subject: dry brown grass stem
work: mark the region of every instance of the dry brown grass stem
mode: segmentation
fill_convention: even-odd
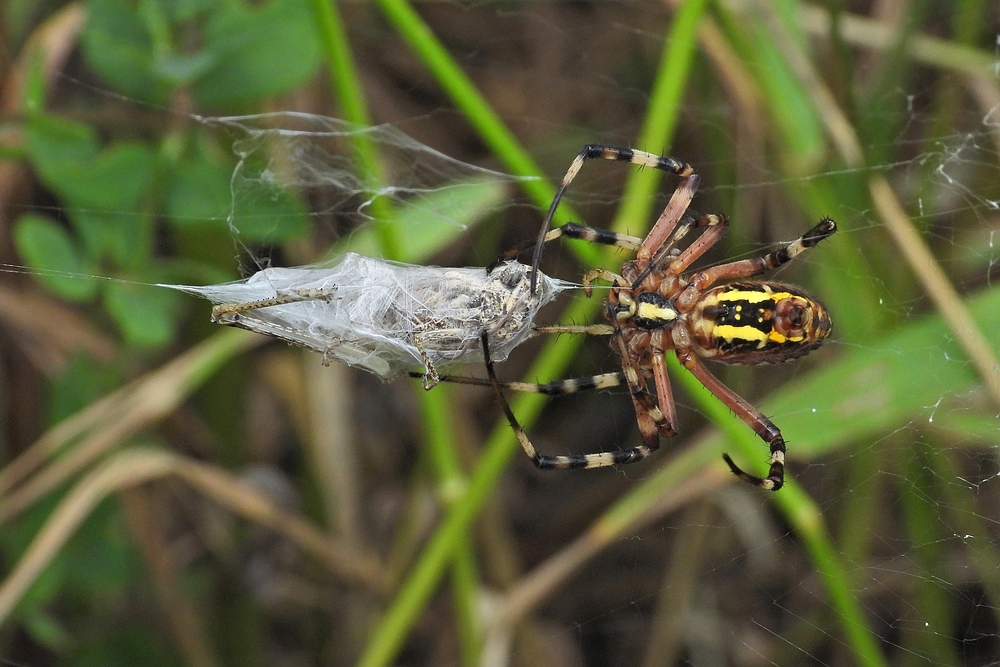
[[[689,476],[680,484],[664,486],[660,495],[630,521],[609,527],[603,518],[594,523],[586,532],[524,577],[497,602],[485,624],[487,633],[493,638],[506,636],[510,628],[545,601],[557,587],[563,584],[587,562],[617,540],[626,532],[632,533],[695,500],[731,480],[731,476],[721,463],[702,468],[696,473]]]
[[[366,587],[380,595],[386,594],[391,585],[375,554],[351,549],[332,539],[304,520],[287,512],[268,497],[250,485],[216,468],[167,452],[142,448],[137,448],[116,454],[80,480],[63,498],[9,575],[0,586],[0,625],[6,620],[26,591],[99,503],[113,493],[168,476],[176,476],[210,499],[248,520],[272,529],[318,559],[333,574],[349,582]]]
[[[88,406],[51,429],[0,472],[0,523],[22,512],[40,498],[146,427],[158,421],[175,409],[206,374],[207,369],[236,354],[260,345],[266,339],[233,329],[224,331],[203,342],[156,370]],[[58,455],[78,438],[83,438],[76,446],[46,467],[45,463]]]

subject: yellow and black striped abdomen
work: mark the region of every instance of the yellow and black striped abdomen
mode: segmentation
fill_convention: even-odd
[[[783,362],[800,356],[819,346],[830,333],[832,325],[827,311],[821,304],[798,288],[775,282],[744,282],[725,285],[706,291],[687,319],[700,355],[718,361],[737,364],[755,364]]]

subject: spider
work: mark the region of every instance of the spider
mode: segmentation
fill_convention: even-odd
[[[735,476],[764,489],[777,490],[783,485],[786,444],[778,428],[766,416],[712,375],[700,359],[736,364],[761,364],[783,362],[802,356],[822,344],[832,329],[827,309],[800,289],[780,282],[745,280],[784,264],[836,232],[836,223],[827,217],[789,245],[760,257],[735,261],[689,273],[690,266],[723,237],[728,224],[724,215],[699,215],[688,210],[700,180],[690,165],[677,159],[631,149],[589,144],[573,160],[543,221],[534,252],[532,272],[537,272],[544,244],[562,236],[634,250],[635,258],[624,263],[618,273],[603,269],[590,270],[582,279],[588,296],[595,280],[611,283],[604,307],[607,325],[535,327],[538,332],[611,335],[613,348],[621,357],[623,371],[545,384],[498,381],[485,339],[483,344],[489,381],[524,451],[540,469],[593,468],[641,461],[658,448],[660,437],[672,437],[677,431],[677,415],[664,356],[671,349],[686,369],[756,432],[770,448],[770,467],[766,477],[757,477],[741,470],[726,453],[722,456]],[[636,415],[642,443],[632,449],[576,455],[546,456],[538,454],[502,395],[502,389],[557,395],[627,384]],[[549,226],[560,200],[585,161],[600,158],[655,168],[683,177],[649,234],[642,239],[570,223],[550,231]],[[677,244],[694,229],[701,234],[682,251]],[[442,377],[451,381],[486,385],[481,379]],[[506,254],[510,255],[528,249],[523,245]],[[651,376],[655,397],[646,380]]]

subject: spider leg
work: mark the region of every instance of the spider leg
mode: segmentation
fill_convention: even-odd
[[[700,292],[718,281],[747,278],[758,275],[787,263],[810,248],[814,247],[823,240],[833,235],[838,230],[835,221],[829,218],[825,218],[797,239],[780,249],[760,257],[736,261],[709,268],[699,272],[694,276],[685,291]],[[670,268],[673,270],[673,261]]]
[[[555,212],[567,188],[576,176],[586,160],[599,158],[609,160],[625,161],[642,166],[651,167],[686,177],[694,174],[693,168],[684,162],[668,156],[659,156],[648,152],[596,144],[586,144],[574,159],[566,173],[543,220],[536,242],[532,262],[531,293],[535,291],[537,273],[540,265],[542,250]]]
[[[544,456],[539,454],[522,428],[502,393],[503,386],[497,378],[488,349],[488,340],[484,334],[482,341],[489,382],[504,413],[521,446],[539,469],[595,468],[636,462],[645,458],[658,448],[660,435],[667,437],[675,433],[673,422],[669,422],[657,405],[636,365],[626,362],[623,366],[623,373],[606,374],[589,379],[595,387],[620,385],[622,378],[628,386],[636,413],[643,444],[631,449],[578,455]],[[567,384],[535,385],[511,382],[511,388],[533,391],[548,387],[559,393],[566,393]],[[624,359],[628,359],[626,342],[618,329],[617,342]],[[571,382],[572,392],[583,388]],[[671,399],[670,404],[673,413],[673,403]]]
[[[690,173],[675,190],[663,211],[646,236],[637,252],[637,260],[649,260],[667,242],[677,225],[685,216],[700,182],[700,177],[696,174]]]
[[[553,396],[569,394],[587,390],[609,388],[625,384],[624,373],[616,372],[551,382],[544,384],[517,382],[500,382],[501,388],[514,391],[543,394]],[[425,367],[425,372],[409,371],[408,376],[421,380],[426,390],[441,382],[481,386],[493,386],[488,379],[463,376],[439,375],[422,348],[418,345]],[[601,323],[588,325],[555,325],[534,327],[533,334],[575,334],[604,336],[615,334],[612,325]]]
[[[664,265],[670,260],[666,274],[675,276],[679,275],[709,249],[722,238],[728,226],[727,218],[719,214],[707,214],[696,218],[685,216],[673,236],[660,248],[630,286],[633,290],[638,289],[646,278],[653,273],[663,272]],[[694,227],[707,229],[689,247],[675,256],[676,245]]]
[[[653,332],[652,345],[654,352],[652,359],[653,377],[660,409],[663,413],[670,433],[661,430],[660,434],[664,437],[672,437],[676,432],[677,418],[676,405],[674,401],[671,384],[667,373],[666,362],[664,352],[663,338],[667,333],[663,328]]]
[[[609,373],[578,378],[568,379],[543,384],[519,382],[498,381],[501,389],[527,393],[537,393],[549,396],[562,396],[590,390],[612,388],[626,384],[624,372]],[[488,378],[442,375],[437,379],[441,382],[478,386],[492,387],[492,383]],[[409,373],[412,378],[423,379],[425,374],[414,371]]]
[[[660,436],[671,437],[676,434],[676,411],[670,384],[666,374],[665,361],[661,350],[653,359],[654,381],[658,392],[660,404],[665,406],[665,415],[649,391],[648,386],[639,366],[632,362],[626,341],[620,329],[616,327],[616,340],[621,358],[624,377],[628,386],[635,411],[641,439],[643,444],[632,449],[608,453],[617,455],[625,460],[614,461],[618,463],[628,463],[643,459],[658,448]],[[612,316],[610,305],[608,317]],[[612,463],[603,463],[599,465],[609,465]],[[597,467],[595,464],[587,467]]]
[[[499,403],[509,424],[525,452],[537,466],[541,467],[539,463],[540,457],[524,431],[502,393],[500,382],[498,381],[488,349],[488,336],[484,333],[481,339],[488,378],[496,399]]]
[[[642,239],[640,238],[603,229],[591,227],[568,221],[565,225],[549,232],[548,236],[558,233],[557,237],[562,236],[604,245],[614,246],[634,251],[640,247]]]
[[[599,336],[610,335],[614,333],[613,326],[606,324],[593,324],[591,325],[560,325],[540,326],[534,327],[533,331],[538,334],[572,334],[595,335]]]
[[[703,385],[755,431],[760,438],[769,446],[771,456],[768,477],[761,478],[748,474],[737,467],[728,455],[722,455],[734,474],[742,479],[763,489],[775,491],[782,487],[784,480],[784,464],[786,445],[779,429],[755,407],[730,389],[713,375],[701,362],[690,347],[684,347],[677,345],[676,350],[677,356],[682,365],[694,375]]]
[[[548,231],[543,240],[546,244],[564,236],[570,238],[605,245],[614,246],[634,251],[638,249],[642,242],[641,238],[583,225],[573,222],[569,222],[564,225]],[[514,259],[523,253],[536,247],[537,241],[533,240],[515,246],[502,253],[499,258],[486,267],[488,273],[503,262]]]
[[[621,276],[611,271],[602,268],[598,268],[585,273],[582,278],[582,283],[584,291],[587,297],[590,297],[592,292],[592,284],[597,280],[602,280],[609,282],[618,287],[631,288],[630,284]]]

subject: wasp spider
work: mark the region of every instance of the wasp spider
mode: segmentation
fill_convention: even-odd
[[[608,325],[536,327],[539,332],[602,334],[612,336],[612,346],[621,357],[623,371],[547,384],[499,382],[486,349],[488,378],[522,447],[539,468],[593,468],[639,461],[658,448],[660,437],[672,437],[677,431],[677,415],[664,359],[671,349],[682,365],[759,435],[770,448],[770,468],[766,477],[757,477],[740,470],[728,455],[722,455],[735,476],[770,491],[783,486],[785,442],[778,428],[761,412],[718,380],[702,363],[701,358],[732,364],[762,364],[790,361],[820,346],[832,329],[827,309],[800,289],[780,282],[745,280],[786,263],[836,232],[836,223],[829,217],[783,248],[758,258],[739,260],[688,273],[692,264],[722,238],[728,223],[723,215],[694,215],[688,209],[700,181],[691,166],[677,159],[629,149],[587,144],[570,165],[543,223],[534,251],[533,270],[537,272],[543,244],[563,236],[635,250],[635,259],[625,262],[618,273],[603,269],[592,270],[582,278],[587,293],[598,279],[611,284],[603,309]],[[628,387],[638,421],[642,444],[631,449],[578,455],[546,456],[538,454],[502,396],[501,389],[558,395],[624,384]],[[664,210],[644,240],[570,223],[550,231],[549,224],[562,196],[585,161],[597,158],[622,161],[667,171],[683,177]],[[701,234],[682,251],[677,244],[693,229]],[[651,376],[655,395],[646,381]],[[447,378],[461,382],[469,379]]]

